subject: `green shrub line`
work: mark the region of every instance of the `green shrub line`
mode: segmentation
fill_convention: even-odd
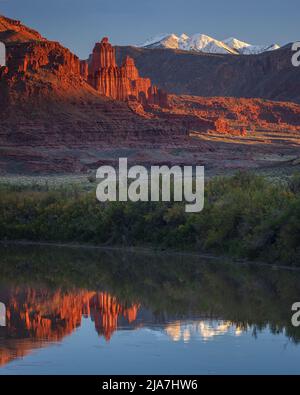
[[[240,172],[233,176],[214,178],[206,182],[205,193],[205,208],[201,213],[191,214],[185,213],[184,203],[143,203],[121,202],[98,203],[93,185],[90,191],[84,190],[79,187],[53,188],[46,186],[19,187],[14,185],[2,184],[0,188],[0,240],[23,240],[39,242],[69,242],[88,243],[98,245],[149,246],[170,249],[206,252],[222,255],[294,266],[300,266],[300,175],[296,174],[286,182],[271,182],[265,178],[245,172]]]

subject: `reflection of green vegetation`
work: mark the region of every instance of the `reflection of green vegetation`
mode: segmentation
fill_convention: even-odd
[[[208,251],[256,260],[284,263],[290,265],[300,265],[300,186],[299,176],[284,185],[274,185],[260,177],[242,173],[230,178],[218,178],[206,183],[206,204],[203,212],[195,214],[186,214],[182,203],[115,203],[101,204],[95,200],[95,192],[84,192],[78,189],[52,189],[39,187],[22,189],[15,187],[2,186],[0,205],[0,239],[24,239],[36,241],[85,242],[96,244],[125,245],[149,245],[167,248],[186,249],[200,251]]]
[[[296,341],[300,341],[300,333],[298,328],[293,328],[291,324],[291,305],[300,298],[300,275],[297,271],[275,270],[267,266],[255,265],[237,265],[211,261],[207,262],[195,256],[164,255],[145,253],[135,253],[101,250],[55,247],[12,247],[0,248],[1,259],[0,264],[0,277],[5,287],[12,285],[58,288],[65,290],[84,289],[94,291],[106,290],[119,298],[122,303],[140,302],[144,308],[148,308],[159,318],[211,317],[231,321],[242,327],[250,325],[257,331],[269,325],[273,333],[286,332],[287,336]]]

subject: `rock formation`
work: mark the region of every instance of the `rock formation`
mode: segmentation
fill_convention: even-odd
[[[86,173],[104,164],[118,164],[120,148],[128,150],[132,164],[189,164],[202,163],[213,168],[224,168],[224,160],[230,166],[253,166],[265,152],[299,157],[300,106],[292,103],[274,102],[258,99],[214,98],[167,95],[152,84],[149,79],[140,77],[138,69],[164,87],[163,80],[169,76],[180,83],[180,93],[199,87],[209,86],[213,90],[223,87],[223,83],[211,83],[224,78],[217,65],[222,61],[222,56],[183,55],[177,52],[165,51],[160,59],[156,50],[141,52],[140,58],[134,49],[128,49],[128,54],[111,46],[106,38],[96,45],[88,61],[82,61],[59,43],[46,40],[37,33],[15,21],[0,16],[0,40],[6,44],[7,66],[0,69],[0,174],[29,174]],[[241,137],[238,150],[236,137],[233,144],[216,143],[215,134],[221,140],[224,133]],[[240,69],[232,64],[233,86],[239,86],[235,78],[240,78]],[[247,57],[247,62],[253,62],[253,76],[256,76],[256,62],[263,55]],[[207,60],[206,74],[198,72],[202,57]],[[270,54],[263,54],[264,59],[269,59]],[[246,143],[250,137],[256,143]],[[240,62],[245,62],[244,57],[239,57]],[[281,137],[274,139],[274,133]],[[226,93],[235,93],[226,89]]]
[[[49,71],[56,71],[58,72],[63,71],[69,74],[80,74],[80,62],[77,56],[73,54],[67,49],[64,48],[57,42],[42,41],[37,43],[33,42],[22,43],[14,46],[8,46],[9,51],[8,64],[10,71],[15,72],[21,72],[25,73],[28,71],[37,71],[42,68],[46,69]]]
[[[0,41],[7,43],[13,42],[17,42],[19,43],[24,42],[35,41],[47,41],[41,35],[41,34],[34,30],[22,24],[21,21],[5,17],[0,15]]]
[[[168,99],[167,94],[151,84],[151,79],[140,77],[139,73],[134,61],[131,57],[126,56],[120,67],[117,65],[116,60],[115,48],[109,42],[106,36],[102,41],[96,44],[88,61],[81,61],[81,76],[95,89],[102,95],[121,101],[137,101],[145,106],[150,105],[157,105],[161,107],[168,107]]]
[[[173,145],[186,140],[187,129],[176,122],[160,119],[152,114],[149,105],[147,114],[140,101],[131,101],[131,92],[134,97],[142,90],[146,93],[151,84],[149,80],[140,78],[133,62],[126,58],[120,68],[115,65],[114,48],[105,40],[96,47],[94,57],[94,67],[90,62],[80,61],[78,57],[57,42],[48,41],[16,21],[0,16],[0,40],[6,44],[7,54],[7,66],[0,69],[0,143],[2,150],[0,157],[0,173],[20,171],[32,173],[39,172],[54,173],[61,172],[86,172],[92,164],[101,160],[101,153],[108,147],[134,147],[147,145],[151,148],[162,145]],[[87,82],[91,67],[97,68],[103,65],[98,83],[107,90],[104,96]],[[148,103],[159,100],[152,95]],[[124,101],[117,101],[112,98],[117,96]],[[81,150],[78,156],[77,148]]]

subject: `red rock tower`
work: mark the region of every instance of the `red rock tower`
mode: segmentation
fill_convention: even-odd
[[[115,50],[109,42],[108,38],[104,37],[101,41],[100,43],[96,43],[96,44],[93,51],[92,58],[92,70],[95,71],[102,68],[115,67],[116,67],[116,61]]]
[[[133,59],[128,56],[127,55],[122,64],[123,69],[124,67],[125,73],[127,78],[131,80],[137,80],[140,78],[138,70],[135,65],[134,59]]]
[[[93,52],[88,61],[81,61],[80,67],[82,77],[95,89],[103,95],[121,101],[133,100],[141,103],[145,106],[150,105],[158,105],[164,107],[168,106],[168,101],[167,94],[153,86],[150,79],[140,77],[134,61],[131,57],[126,56],[120,68],[116,63],[116,59],[115,48],[109,42],[108,38],[104,37],[100,42],[95,44]]]

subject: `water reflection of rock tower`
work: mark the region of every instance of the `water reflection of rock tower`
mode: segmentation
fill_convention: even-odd
[[[122,316],[127,319],[129,324],[136,320],[138,311],[140,306],[137,304],[133,304],[129,306],[119,304],[116,297],[112,296],[107,293],[101,293],[94,295],[90,302],[91,310],[91,317],[95,324],[96,329],[99,334],[104,336],[108,342],[111,338],[113,333],[117,330],[118,326],[118,320],[120,316]]]

